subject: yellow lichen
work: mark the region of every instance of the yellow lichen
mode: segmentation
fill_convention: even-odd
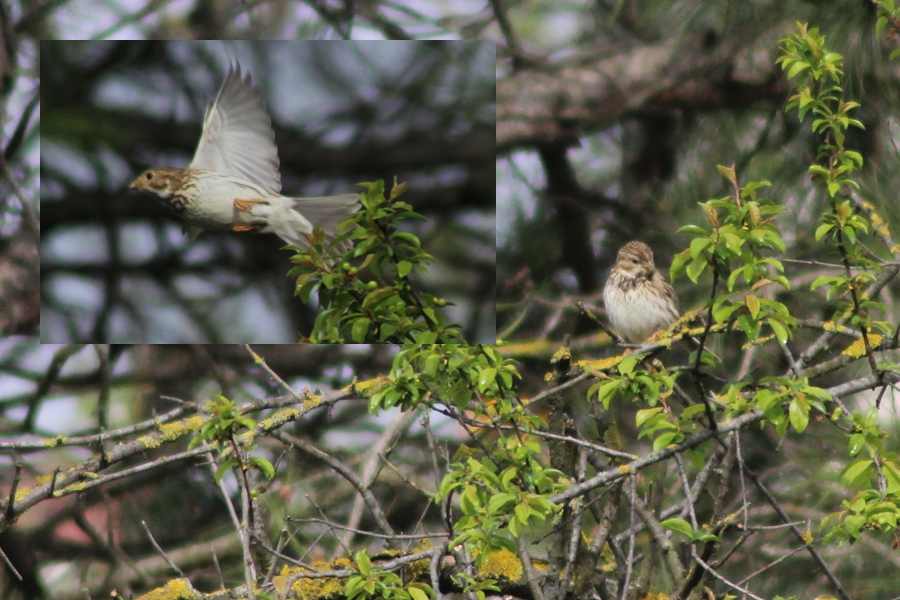
[[[309,411],[321,405],[323,399],[321,395],[317,394],[306,393],[303,401],[301,405],[304,411]]]
[[[516,555],[508,550],[499,550],[488,555],[481,566],[479,573],[482,577],[501,579],[512,582],[519,581],[523,578],[523,570],[522,563]]]
[[[571,359],[571,350],[568,346],[563,346],[556,350],[550,360],[551,364],[554,364],[564,359],[569,360]]]
[[[425,558],[408,564],[407,566],[409,578],[412,581],[423,581],[429,579],[430,565],[430,558]],[[424,551],[432,548],[432,545],[429,540],[425,539],[414,549],[414,552]]]
[[[601,572],[608,574],[615,573],[618,571],[618,565],[614,553],[607,542],[603,547],[600,554],[598,562]]]
[[[596,374],[600,372],[608,370],[617,365],[625,358],[624,354],[597,360],[584,360],[576,362],[576,366],[579,367],[584,371],[590,374]]]
[[[19,487],[16,491],[15,498],[15,502],[19,502],[25,498],[32,490],[32,488],[26,487]]]
[[[345,580],[337,578],[308,578],[300,577],[291,586],[291,594],[287,597],[299,600],[315,600],[343,595]],[[328,571],[353,568],[352,564],[347,559],[340,559],[330,563],[323,561],[312,562],[312,566],[317,570]],[[285,565],[279,574],[287,579],[310,570],[300,567],[293,567]]]
[[[187,434],[192,434],[200,428],[204,420],[198,415],[170,423],[161,424],[157,427],[162,436],[163,441],[173,441]]]
[[[853,342],[850,346],[841,353],[854,358],[858,358],[865,355],[866,351],[864,341],[861,337]],[[869,341],[872,348],[876,348],[880,343],[882,339],[881,335],[869,333]]]
[[[381,376],[363,381],[356,381],[341,390],[344,391],[354,392],[364,396],[369,396],[379,391],[384,387],[389,384],[389,378],[386,376]]]
[[[135,600],[195,600],[202,597],[191,585],[187,579],[177,579],[169,582],[163,586],[140,596]]]
[[[79,492],[84,490],[87,485],[83,482],[77,482],[69,485],[61,489],[54,492],[54,496],[57,497],[61,496],[75,492]]]
[[[261,430],[268,431],[274,430],[285,423],[295,420],[301,416],[301,412],[292,407],[279,410],[269,417],[258,422],[258,426]]]
[[[201,427],[204,421],[203,417],[198,415],[170,423],[161,423],[157,425],[158,434],[154,433],[142,436],[136,440],[148,449],[154,449],[159,447],[161,443],[174,441],[185,435],[192,435]]]

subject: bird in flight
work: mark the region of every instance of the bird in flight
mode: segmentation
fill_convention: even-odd
[[[270,118],[263,99],[253,86],[249,75],[243,78],[239,64],[230,68],[212,105],[207,108],[200,140],[193,159],[187,168],[162,167],[149,169],[140,174],[129,187],[153,196],[183,221],[183,230],[192,240],[204,230],[273,233],[289,244],[303,248],[309,245],[303,234],[311,234],[314,225],[321,227],[331,239],[338,225],[359,208],[359,194],[348,194],[311,198],[281,196],[279,160]]]

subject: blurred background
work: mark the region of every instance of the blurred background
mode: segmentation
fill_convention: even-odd
[[[141,170],[153,166],[187,166],[199,140],[202,118],[232,62],[239,62],[264,96],[274,125],[285,195],[312,196],[354,192],[359,181],[407,181],[411,189],[404,198],[428,220],[410,227],[436,260],[422,286],[456,305],[447,308],[450,319],[463,325],[467,341],[494,341],[494,44],[479,41],[454,43],[376,41],[334,44],[304,42],[109,42],[44,42],[41,46],[42,97],[45,115],[41,130],[41,305],[41,341],[174,342],[294,342],[311,328],[315,316],[314,297],[306,307],[293,297],[294,283],[286,277],[290,254],[276,236],[205,233],[192,243],[181,232],[181,224],[152,199],[126,189]]]
[[[39,326],[39,277],[40,261],[38,247],[40,234],[38,198],[39,176],[40,83],[37,76],[38,55],[36,42],[14,36],[14,23],[5,4],[0,1],[0,128],[0,254],[0,337],[11,334],[37,335]]]

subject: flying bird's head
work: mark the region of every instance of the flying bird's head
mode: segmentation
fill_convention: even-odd
[[[176,168],[163,167],[146,170],[142,173],[130,184],[129,189],[133,189],[153,195],[163,199],[167,199],[171,197],[177,185],[180,183],[184,170]]]

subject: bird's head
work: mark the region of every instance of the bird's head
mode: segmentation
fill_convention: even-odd
[[[153,195],[162,198],[167,198],[171,197],[177,185],[180,181],[184,170],[176,168],[163,167],[146,170],[142,173],[130,184],[129,189],[133,189]]]
[[[617,269],[627,276],[634,278],[641,277],[645,277],[651,274],[655,269],[652,250],[644,242],[633,241],[626,244],[619,250],[615,265]]]

